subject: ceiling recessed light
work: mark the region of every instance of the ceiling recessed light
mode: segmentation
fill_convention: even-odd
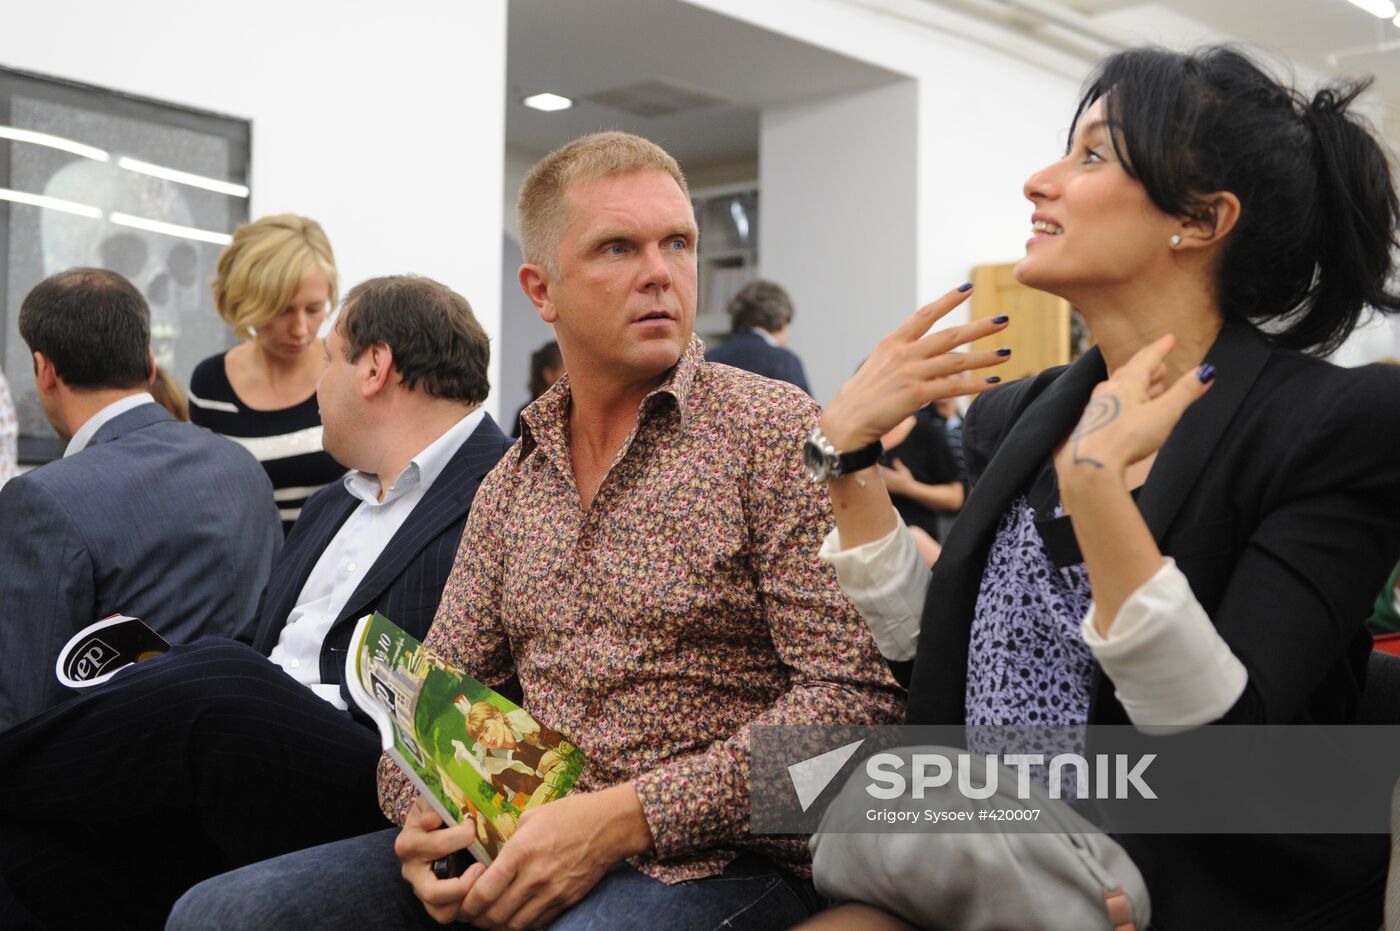
[[[525,97],[521,102],[527,107],[543,111],[558,111],[567,109],[573,106],[573,102],[570,98],[555,94],[546,92]]]
[[[1391,18],[1397,16],[1397,9],[1392,0],[1348,0],[1354,5],[1380,18]]]

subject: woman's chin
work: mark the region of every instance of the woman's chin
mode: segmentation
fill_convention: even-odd
[[[1048,282],[1043,270],[1039,268],[1035,256],[1027,255],[1017,262],[1012,271],[1013,279],[1022,286],[1044,290]]]

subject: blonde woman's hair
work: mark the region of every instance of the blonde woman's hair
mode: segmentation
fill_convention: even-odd
[[[677,161],[659,146],[641,137],[627,133],[613,131],[592,134],[573,141],[547,155],[533,167],[522,184],[517,203],[517,218],[525,262],[542,266],[552,275],[557,275],[556,253],[559,241],[570,220],[566,196],[568,188],[573,184],[622,173],[651,169],[664,171],[674,179],[684,195],[689,196],[687,183]]]
[[[220,256],[212,285],[216,308],[221,318],[231,326],[240,339],[251,339],[256,328],[265,325],[289,305],[307,275],[317,267],[326,275],[329,291],[329,308],[338,303],[337,275],[331,246],[321,226],[314,220],[289,214],[264,217],[236,229],[231,243]]]

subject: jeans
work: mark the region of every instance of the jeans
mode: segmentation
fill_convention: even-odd
[[[232,931],[238,929],[309,931],[356,928],[395,929],[439,929],[401,877],[393,845],[397,827],[267,860],[205,881],[188,891],[172,911],[166,931]],[[728,929],[762,931],[787,928],[809,917],[824,905],[807,880],[798,879],[760,856],[743,852],[721,875],[667,886],[624,863],[613,867],[589,894],[550,925],[551,931],[628,931],[632,929]]]

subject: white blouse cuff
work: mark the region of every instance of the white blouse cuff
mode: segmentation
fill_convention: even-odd
[[[1095,631],[1093,604],[1082,622],[1083,638],[1115,687],[1117,697],[1132,722],[1167,734],[1218,720],[1235,704],[1247,685],[1248,675],[1244,665],[1221,637],[1171,558],[1165,558],[1162,567],[1126,599],[1104,638]]]
[[[895,529],[881,539],[842,550],[838,530],[833,528],[825,538],[818,552],[819,559],[835,568],[839,584],[865,619],[883,656],[894,661],[910,660],[915,656],[929,576],[928,568],[919,555],[911,533],[900,519]]]

